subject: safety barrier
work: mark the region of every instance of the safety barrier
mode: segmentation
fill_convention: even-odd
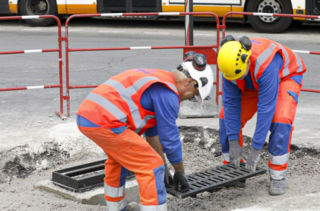
[[[63,111],[63,81],[62,60],[62,50],[61,27],[61,23],[58,17],[51,15],[35,15],[33,16],[6,16],[0,17],[0,21],[3,20],[10,20],[33,19],[48,18],[55,19],[57,23],[58,29],[58,48],[52,49],[34,49],[28,50],[8,51],[4,51],[0,52],[0,55],[11,54],[20,54],[41,53],[58,52],[59,70],[59,84],[44,85],[30,86],[14,87],[4,88],[0,88],[0,91],[10,91],[21,90],[40,89],[55,88],[59,88],[60,102],[60,111],[56,111],[56,113],[61,119],[65,119],[65,117]]]
[[[226,22],[228,16],[235,15],[241,15],[262,16],[266,16],[285,17],[289,17],[293,18],[294,17],[310,19],[320,19],[320,16],[310,15],[303,15],[287,14],[269,13],[264,13],[246,12],[229,12],[225,14],[222,21],[222,26],[221,24],[220,28],[222,32],[222,38],[223,40],[225,36]],[[294,52],[299,53],[309,54],[320,55],[320,52],[311,51],[299,50],[293,50]],[[302,91],[309,92],[313,92],[320,93],[320,90],[313,89],[309,89],[303,88]],[[218,94],[221,95],[222,95],[222,93],[219,89]]]
[[[265,16],[296,17],[314,19],[320,19],[320,16],[308,15],[277,14],[267,13],[241,12],[228,12],[223,18],[221,26],[219,18],[216,14],[209,12],[155,12],[153,13],[113,13],[91,14],[79,14],[70,16],[67,20],[65,26],[65,37],[61,37],[61,21],[55,16],[50,15],[28,16],[8,16],[0,17],[0,20],[16,20],[23,19],[46,18],[52,18],[57,21],[58,29],[58,48],[54,49],[38,49],[14,51],[4,51],[0,52],[0,55],[7,54],[19,54],[40,53],[59,52],[59,84],[45,85],[31,86],[4,88],[0,88],[0,91],[7,91],[54,88],[59,88],[60,104],[60,111],[56,111],[61,119],[65,119],[64,112],[64,100],[67,101],[67,116],[70,116],[70,89],[87,88],[93,88],[98,86],[96,85],[70,85],[69,76],[69,52],[92,51],[101,51],[124,50],[146,50],[169,49],[183,49],[184,52],[191,50],[201,53],[204,53],[207,57],[209,64],[216,64],[217,58],[217,53],[219,50],[220,36],[220,32],[222,32],[222,38],[225,38],[226,22],[227,17],[231,15],[244,15]],[[169,46],[145,46],[98,48],[69,48],[69,30],[68,30],[70,21],[75,18],[96,17],[117,17],[156,16],[184,16],[186,15],[197,15],[210,16],[215,18],[217,27],[216,44],[212,45],[203,45],[193,46],[189,45]],[[219,96],[223,94],[220,90],[220,76],[218,67],[217,65],[216,77],[214,83],[216,87],[216,103],[219,107]],[[64,96],[63,72],[62,67],[63,63],[62,58],[62,41],[65,41],[65,62],[66,66],[65,79],[65,94]],[[294,52],[308,54],[320,55],[320,52],[300,50],[293,50]],[[302,88],[302,91],[320,93],[320,90]]]
[[[192,50],[196,52],[200,52],[206,54],[209,64],[216,64],[216,53],[219,49],[220,38],[219,40],[220,33],[219,28],[220,22],[219,18],[216,14],[209,12],[155,12],[153,13],[113,13],[91,14],[79,14],[70,16],[66,21],[65,26],[65,36],[64,41],[66,42],[65,46],[66,80],[66,95],[63,99],[67,101],[67,115],[70,116],[70,89],[85,88],[93,88],[98,86],[96,85],[70,85],[69,78],[69,52],[90,51],[100,51],[123,50],[144,50],[167,49],[182,49],[185,51]],[[140,16],[184,16],[187,15],[204,15],[213,17],[216,19],[217,27],[217,43],[213,45],[206,45],[192,46],[188,45],[172,46],[146,46],[124,47],[100,48],[69,48],[69,34],[68,30],[70,21],[75,18],[94,17],[117,17]],[[216,76],[217,75],[215,83],[217,92],[219,89],[219,74],[217,70]],[[216,92],[216,102],[218,105],[218,96]],[[216,52],[212,49],[216,48]]]

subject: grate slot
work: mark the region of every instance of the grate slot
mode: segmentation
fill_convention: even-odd
[[[201,174],[202,173],[197,173],[196,176],[202,178],[206,178],[206,176]]]
[[[229,179],[221,175],[219,175],[218,178],[221,178],[222,180],[226,180]]]
[[[214,179],[210,178],[208,180],[214,183],[218,183],[218,181]]]
[[[235,175],[239,176],[243,174],[237,171],[236,171],[231,172]]]
[[[226,174],[224,174],[230,178],[234,178],[235,176],[230,173]]]
[[[224,171],[221,171],[217,169],[211,171],[215,172],[213,173],[219,174],[223,172]]]

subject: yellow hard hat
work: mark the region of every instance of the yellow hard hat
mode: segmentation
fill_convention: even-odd
[[[243,76],[246,72],[248,64],[248,61],[251,54],[251,50],[242,45],[241,41],[237,41],[231,40],[233,41],[228,41],[224,43],[221,47],[219,51],[217,60],[218,64],[218,66],[224,77],[228,80],[234,80],[238,79]]]

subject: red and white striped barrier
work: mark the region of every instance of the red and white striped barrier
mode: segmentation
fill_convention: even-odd
[[[40,53],[56,52],[60,51],[57,49],[31,49],[29,50],[10,51],[4,51],[0,52],[0,55],[5,54],[25,54]]]
[[[320,52],[311,51],[301,50],[294,50],[292,51],[296,53],[309,54],[320,55]]]
[[[24,90],[39,89],[55,88],[60,88],[60,85],[40,85],[36,86],[27,86],[21,87],[5,88],[0,88],[0,91],[9,91]]]
[[[147,16],[145,17],[152,16],[174,16],[197,15],[203,15],[210,16],[214,18],[218,26],[220,25],[220,21],[218,16],[211,12],[153,12],[149,13],[112,13],[90,14],[78,14],[70,16],[66,21],[65,26],[65,35],[64,40],[66,43],[65,47],[66,71],[66,95],[64,99],[67,101],[67,115],[70,116],[70,89],[85,88],[92,88],[97,86],[95,85],[70,85],[69,81],[69,53],[73,52],[82,51],[97,51],[120,50],[145,50],[168,49],[181,49],[188,50],[192,49],[193,51],[200,52],[208,52],[208,48],[214,51],[213,49],[217,49],[218,52],[220,40],[219,41],[220,33],[219,29],[217,26],[217,42],[213,45],[189,46],[191,45],[167,46],[134,46],[128,47],[96,48],[69,48],[69,24],[71,20],[75,18],[94,17],[134,17]],[[216,64],[216,58],[210,58],[210,61],[214,61],[210,64]],[[217,80],[215,83],[218,88],[219,82]],[[217,71],[217,76],[219,74]],[[216,55],[215,53],[212,54]]]
[[[14,87],[4,88],[0,88],[0,91],[9,91],[39,89],[55,88],[59,88],[60,89],[59,93],[60,97],[60,111],[56,111],[56,114],[60,116],[61,119],[65,119],[65,117],[63,111],[63,98],[64,100],[63,91],[63,84],[62,57],[62,44],[61,27],[61,23],[58,17],[51,15],[34,15],[30,16],[6,16],[0,17],[0,21],[3,20],[10,20],[31,19],[35,19],[48,18],[55,19],[57,23],[58,29],[58,47],[54,49],[32,49],[26,50],[4,51],[0,51],[0,55],[11,54],[28,54],[41,53],[58,52],[59,72],[58,70],[59,78],[59,84],[46,85],[32,86]]]

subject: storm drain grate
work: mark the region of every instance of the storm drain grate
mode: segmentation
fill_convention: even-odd
[[[258,168],[255,172],[251,172],[243,167],[237,168],[231,165],[223,165],[215,168],[187,175],[187,178],[190,186],[190,190],[184,193],[177,191],[172,187],[167,188],[167,192],[174,196],[180,198],[184,198],[189,196],[194,197],[201,192],[207,191],[211,192],[238,181],[258,175],[262,174],[266,172],[266,170]],[[96,187],[103,186],[104,170],[104,164],[106,160],[102,160],[93,162],[60,170],[52,172],[52,182],[57,185],[71,191],[78,192],[84,192]],[[129,171],[128,174],[127,179],[133,178],[134,174]]]
[[[239,168],[235,168],[233,165],[229,164],[230,165],[225,165],[219,166],[215,168],[187,175],[187,179],[189,183],[190,187],[189,191],[184,193],[177,191],[172,187],[167,188],[167,192],[179,198],[184,198],[189,196],[196,197],[196,194],[206,191],[211,192],[216,191],[237,181],[245,180],[246,179],[257,175],[264,174],[266,170],[258,168],[255,172],[251,172],[243,166]]]
[[[104,164],[106,160],[102,160],[98,161],[85,164],[64,169],[52,172],[52,182],[57,185],[71,191],[78,192],[84,192],[92,189],[99,186],[103,186],[103,180],[105,175],[104,170]],[[128,172],[127,178],[131,178],[135,175],[131,172]]]

